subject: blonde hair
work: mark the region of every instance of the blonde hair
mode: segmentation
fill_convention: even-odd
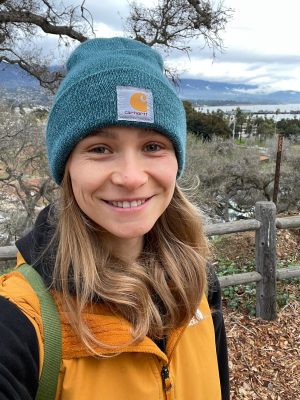
[[[61,196],[58,217],[57,233],[58,247],[53,280],[54,288],[62,292],[63,305],[69,316],[70,323],[88,349],[92,352],[101,355],[94,350],[95,346],[110,347],[104,343],[99,343],[84,321],[83,310],[94,301],[102,301],[114,312],[128,320],[132,326],[132,344],[141,340],[147,335],[153,339],[161,338],[171,330],[189,322],[194,315],[206,286],[206,265],[209,249],[203,230],[202,220],[197,209],[176,185],[173,197],[168,207],[145,237],[144,250],[136,262],[126,263],[110,253],[101,242],[101,233],[98,227],[81,211],[74,197],[68,171],[61,184]]]

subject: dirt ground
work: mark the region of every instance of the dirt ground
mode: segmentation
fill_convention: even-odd
[[[245,232],[223,236],[221,242],[217,242],[214,249],[215,257],[220,258],[233,260],[238,265],[243,265],[244,263],[255,259],[255,231],[251,232]],[[293,263],[299,261],[300,265],[300,229],[289,230],[283,229],[281,230],[277,230],[276,251],[277,261]]]
[[[277,320],[272,322],[264,321],[235,312],[225,310],[225,322],[227,331],[229,354],[231,400],[240,399],[300,400],[300,302],[288,303],[279,313]]]
[[[300,400],[300,301],[291,301],[279,311],[276,321],[263,321],[237,311],[225,309],[224,314],[228,339],[231,392],[231,399]],[[215,251],[216,257],[234,260],[237,266],[255,259],[255,243],[254,232],[248,232],[239,234],[224,236],[220,242],[216,244]],[[277,261],[286,264],[292,263],[300,266],[300,229],[292,230],[277,230],[277,242],[276,247]],[[287,292],[299,291],[299,287],[294,284],[281,282]]]

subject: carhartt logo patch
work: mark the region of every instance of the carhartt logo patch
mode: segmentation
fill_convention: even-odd
[[[154,123],[153,104],[153,98],[151,90],[141,88],[122,86],[117,86],[117,98],[118,120],[137,121]]]

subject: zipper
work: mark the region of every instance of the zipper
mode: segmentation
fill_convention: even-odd
[[[168,367],[170,364],[171,359],[174,351],[177,345],[187,327],[185,327],[185,329],[182,329],[174,344],[172,349],[169,355],[168,356],[169,359],[168,364],[163,365],[161,371],[162,382],[163,388],[165,395],[165,399],[167,400],[171,400],[171,394],[172,384],[171,379],[169,373],[169,369]],[[166,347],[166,341],[164,344],[165,344]]]
[[[161,374],[163,387],[164,393],[165,391],[166,400],[171,400],[171,391],[172,385],[171,380],[169,374],[169,370],[167,365],[164,365],[161,370]]]

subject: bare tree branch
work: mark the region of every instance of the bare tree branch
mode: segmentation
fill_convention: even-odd
[[[82,4],[80,5],[81,13],[81,17],[86,21],[90,28],[93,34],[95,34],[93,26],[94,25],[93,18],[92,14],[90,13],[88,9],[84,7],[85,1],[86,0],[83,0]],[[85,14],[86,12],[89,16],[89,20],[88,18],[86,18]]]
[[[76,31],[70,26],[57,26],[49,23],[47,19],[27,11],[25,12],[0,12],[0,23],[25,23],[33,24],[40,27],[44,32],[57,35],[64,35],[68,36],[73,39],[75,39],[81,42],[87,40],[87,37]]]
[[[84,1],[78,6],[64,6],[63,2],[56,0],[0,0],[0,47],[0,60],[5,61],[11,64],[17,64],[23,69],[38,80],[41,86],[54,92],[58,86],[62,76],[62,71],[49,72],[49,65],[52,60],[44,53],[42,48],[38,49],[36,38],[40,37],[44,34],[50,34],[56,36],[58,43],[58,47],[61,45],[68,46],[73,40],[83,42],[94,34],[92,17],[84,5]],[[65,50],[62,55],[66,53]]]
[[[224,7],[223,2],[216,4],[212,1],[190,0],[160,0],[157,7],[148,8],[134,2],[130,3],[131,10],[129,18],[127,20],[127,29],[131,37],[151,46],[156,45],[160,45],[168,48],[172,48],[189,52],[190,48],[188,43],[191,38],[196,39],[201,38],[202,42],[214,50],[223,50],[223,43],[220,34],[225,28],[227,22],[230,18],[233,11],[232,9]]]
[[[92,14],[85,8],[85,0],[81,0],[81,4],[76,6],[71,5],[65,6],[60,0],[0,0],[0,44],[2,48],[0,52],[0,60],[13,64],[17,64],[27,72],[39,80],[40,85],[54,92],[63,76],[61,72],[49,72],[48,65],[51,60],[47,63],[41,49],[32,57],[32,51],[26,49],[30,43],[36,43],[35,38],[43,33],[53,35],[58,38],[58,45],[62,44],[67,46],[74,40],[81,42],[94,35]],[[223,49],[221,33],[225,28],[226,24],[232,13],[232,9],[224,7],[222,2],[216,3],[215,0],[158,0],[157,6],[150,8],[145,7],[134,2],[130,2],[130,15],[127,20],[127,31],[129,36],[151,46],[159,46],[165,49],[174,49],[183,50],[188,54],[190,50],[190,39],[199,39],[202,46],[207,45],[214,51]]]
[[[15,225],[10,222],[9,226],[4,227],[0,227],[1,234],[5,233],[4,237],[7,243],[17,235],[30,227],[34,220],[36,215],[36,208],[53,201],[56,187],[49,175],[48,171],[45,147],[43,138],[44,122],[36,118],[34,113],[21,115],[17,109],[13,110],[8,106],[0,104],[0,138],[1,142],[0,163],[0,209],[5,210],[6,214],[22,217],[20,221]]]
[[[45,88],[50,90],[51,92],[55,92],[63,76],[62,72],[60,71],[51,72],[46,66],[40,65],[35,62],[31,62],[23,58],[11,49],[7,48],[0,48],[0,52],[2,51],[13,54],[15,58],[10,58],[6,56],[0,56],[0,62],[5,61],[11,64],[17,64],[25,71],[29,74],[34,77],[39,81],[41,86]]]

